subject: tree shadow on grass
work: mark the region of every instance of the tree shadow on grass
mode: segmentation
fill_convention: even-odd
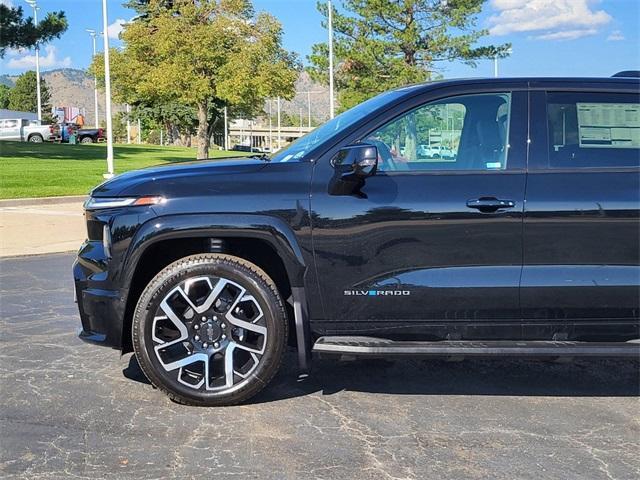
[[[0,146],[3,157],[12,158],[31,158],[39,160],[103,161],[106,157],[106,145],[102,144],[98,145],[67,144],[49,143],[35,144],[24,142],[1,142]],[[196,161],[196,150],[193,148],[193,156],[184,157],[185,150],[172,152],[172,147],[168,147],[137,145],[115,145],[114,150],[114,159],[126,162],[140,160],[155,162],[151,164],[180,163]],[[209,160],[219,160],[231,158],[236,159],[246,158],[248,154],[237,154],[237,152],[225,152],[213,151],[223,156],[210,158]]]

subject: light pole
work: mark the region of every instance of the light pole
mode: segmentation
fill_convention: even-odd
[[[281,147],[281,108],[280,97],[277,97],[277,149],[279,150]]]
[[[40,122],[42,118],[42,114],[41,110],[42,108],[41,99],[41,82],[40,78],[39,57],[39,45],[37,42],[35,46],[36,66],[36,76],[37,98],[37,117]],[[26,3],[30,5],[33,9],[34,13],[34,24],[37,28],[38,24],[37,15],[37,10],[39,10],[36,0],[25,0]]]
[[[329,43],[329,79],[330,101],[330,118],[334,118],[335,114],[334,99],[334,89],[333,46],[333,9],[331,0],[328,0],[328,21]]]
[[[106,104],[105,112],[106,118],[107,140],[107,173],[103,174],[104,178],[112,178],[114,174],[113,139],[113,135],[111,109],[111,95],[110,72],[109,53],[108,28],[107,0],[102,0],[103,30],[104,56]]]
[[[311,96],[310,98],[311,92],[309,91],[307,91],[307,97],[308,123],[308,127],[310,130],[311,126]]]
[[[127,119],[126,126],[127,140],[127,144],[131,144],[131,126],[130,115],[131,109],[129,104],[126,104],[126,109]]]
[[[99,128],[98,100],[97,76],[94,71],[94,100],[95,128]],[[95,59],[97,51],[96,50],[96,40],[97,32],[92,29],[86,29],[92,38],[93,50],[93,58]]]
[[[228,109],[225,105],[224,110],[224,149],[227,150],[229,149],[229,144],[228,123]]]
[[[272,99],[269,99],[268,102],[269,127],[269,147],[270,153],[273,153],[273,149],[272,120]]]
[[[325,93],[321,91],[312,91],[308,90],[307,92],[306,90],[307,100],[307,115],[308,119],[307,124],[308,124],[308,128],[311,129],[311,94],[316,94]]]
[[[496,53],[494,56],[494,78],[496,78],[499,76],[498,73],[498,56]],[[510,48],[505,52],[507,55],[511,55],[512,53],[512,49]]]

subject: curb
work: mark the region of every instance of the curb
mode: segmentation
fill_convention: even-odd
[[[81,195],[77,196],[70,196],[48,197],[26,198],[0,200],[0,208],[5,207],[24,206],[47,205],[52,204],[75,203],[82,203],[89,197],[86,195]]]
[[[0,262],[12,259],[24,259],[36,257],[46,255],[63,255],[76,254],[78,250],[74,249],[75,250],[54,251],[50,252],[34,253],[26,253],[14,254],[10,255],[0,254]]]

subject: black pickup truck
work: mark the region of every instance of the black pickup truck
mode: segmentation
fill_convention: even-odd
[[[75,134],[77,142],[85,144],[102,142],[106,141],[103,128],[79,128],[78,124],[70,123],[66,123],[62,125],[62,130],[63,134],[62,139],[63,142],[68,142],[70,135]]]
[[[77,138],[80,143],[95,143],[107,141],[104,135],[104,129],[100,128],[81,128],[77,130]]]
[[[85,206],[88,235],[73,269],[84,340],[134,353],[150,381],[178,402],[197,405],[225,405],[247,400],[268,384],[278,370],[287,342],[295,348],[301,373],[309,372],[312,353],[354,356],[454,356],[509,355],[540,357],[615,356],[639,358],[640,349],[640,84],[638,78],[479,79],[436,82],[391,90],[348,110],[271,157],[199,162],[146,169],[121,175],[95,188]],[[451,151],[448,156],[420,156],[424,149]]]

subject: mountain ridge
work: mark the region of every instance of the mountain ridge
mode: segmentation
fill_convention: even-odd
[[[42,77],[46,82],[51,94],[51,105],[57,107],[77,107],[85,110],[88,124],[93,124],[94,106],[94,84],[93,77],[89,76],[85,70],[70,68],[60,68],[45,71],[41,73]],[[296,94],[291,100],[283,100],[281,104],[281,110],[292,118],[298,118],[302,110],[304,124],[306,125],[308,108],[307,102],[310,98],[312,116],[315,121],[325,122],[329,117],[328,88],[312,80],[307,73],[302,71],[295,84]],[[19,75],[1,74],[0,83],[13,87]],[[98,90],[98,100],[99,118],[104,119],[105,104],[104,92]],[[114,105],[114,111],[123,111],[125,107]],[[272,112],[275,116],[275,101],[272,105]],[[269,110],[266,104],[265,112]],[[308,97],[307,92],[312,92]]]

